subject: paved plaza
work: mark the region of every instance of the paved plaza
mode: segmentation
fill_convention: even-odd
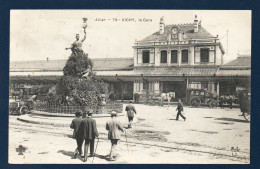
[[[107,139],[107,133],[105,129],[105,122],[111,117],[96,118],[98,130],[100,134],[100,138],[97,149],[96,156],[94,160],[94,164],[121,163],[152,163],[187,164],[202,164],[206,163],[227,164],[246,164],[250,162],[250,123],[245,121],[238,108],[231,109],[227,108],[223,109],[217,108],[210,109],[205,107],[199,108],[184,107],[184,116],[188,117],[186,121],[180,118],[178,122],[175,120],[177,111],[175,105],[161,107],[138,104],[135,104],[137,111],[132,129],[127,129],[127,133],[128,149],[126,143],[125,134],[123,133],[119,144],[116,151],[117,157],[115,162],[108,161],[108,156],[110,149],[110,143]],[[26,115],[22,116],[10,116],[9,123],[9,163],[40,163],[79,164],[84,162],[80,159],[71,159],[76,147],[76,141],[71,138],[72,130],[68,127],[72,119],[68,117],[47,117],[39,116]],[[18,155],[16,149],[20,144],[27,148],[23,155]],[[127,127],[127,121],[126,112],[123,112],[124,115],[117,117]],[[17,118],[27,119],[27,123],[16,119]],[[92,164],[92,158],[85,163]],[[44,121],[47,123],[37,124],[40,121]],[[63,125],[54,125],[56,124],[65,124]]]

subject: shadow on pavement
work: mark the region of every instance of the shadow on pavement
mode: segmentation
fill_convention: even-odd
[[[101,155],[95,154],[95,158],[103,159],[107,161],[110,161],[109,156],[110,155]],[[92,160],[93,156],[92,158],[91,156],[91,162]]]
[[[74,157],[74,152],[72,151],[59,150],[57,153],[61,153],[72,158]],[[101,155],[95,154],[95,158],[103,159],[107,161],[110,161],[109,156],[110,155]],[[87,160],[88,161],[92,162],[93,158],[94,157],[88,157]],[[83,161],[83,157],[82,159],[78,154],[76,159],[78,159],[82,161]]]
[[[171,120],[175,120],[176,122],[176,119],[168,119]]]
[[[245,120],[243,120],[231,118],[215,118],[215,120],[220,120],[227,121],[238,122],[245,123],[249,123]]]
[[[61,153],[72,158],[72,160],[74,156],[74,152],[72,151],[59,150],[57,153]],[[76,159],[78,159],[82,161],[84,160],[82,159],[81,158],[78,154]]]

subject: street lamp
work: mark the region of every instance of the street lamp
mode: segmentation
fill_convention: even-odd
[[[88,18],[83,18],[83,23],[82,27],[85,29],[87,26],[87,22]]]

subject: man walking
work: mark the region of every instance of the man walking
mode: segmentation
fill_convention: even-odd
[[[116,116],[117,118],[117,113],[114,111],[113,110],[111,114],[111,118],[110,120],[106,122],[106,130],[108,130],[108,138],[111,142],[111,147],[110,156],[109,154],[110,161],[115,161],[114,157],[113,157],[118,141],[119,139],[120,141],[120,135],[119,131],[120,129],[123,133],[124,131],[124,130],[121,124],[117,119]]]
[[[77,110],[75,114],[76,117],[72,120],[72,122],[70,126],[71,129],[74,129],[73,134],[73,138],[76,139],[77,144],[77,148],[76,148],[73,158],[75,159],[79,153],[80,156],[82,153],[82,148],[83,140],[84,140],[83,138],[82,131],[80,127],[82,120],[81,116],[82,114],[81,110]]]
[[[179,118],[180,115],[184,120],[185,122],[186,118],[186,117],[183,116],[181,112],[183,111],[183,104],[181,100],[182,99],[178,99],[178,105],[176,109],[177,111],[178,109],[177,117],[176,115],[176,120],[180,119]]]
[[[136,112],[135,106],[134,108],[134,105],[132,105],[132,101],[131,100],[128,106],[127,104],[125,111],[127,111],[128,121],[129,121],[128,128],[131,128],[132,127],[132,123],[134,118],[134,114],[138,114]]]
[[[87,115],[87,117],[82,120],[83,134],[85,141],[84,153],[84,157],[83,161],[85,162],[87,161],[88,149],[89,145],[90,147],[90,157],[93,157],[94,155],[94,148],[95,138],[98,138],[99,135],[97,130],[96,123],[95,119],[92,118],[92,115],[93,111],[92,110],[88,110]]]

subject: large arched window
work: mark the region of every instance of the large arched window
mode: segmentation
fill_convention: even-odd
[[[149,63],[150,61],[150,51],[143,51],[142,54],[143,63]]]
[[[161,63],[167,63],[167,51],[163,50],[165,51],[161,51]]]
[[[178,51],[176,50],[171,50],[171,63],[177,63],[177,55]]]
[[[188,63],[188,50],[182,50],[181,54],[182,58],[182,63]]]

